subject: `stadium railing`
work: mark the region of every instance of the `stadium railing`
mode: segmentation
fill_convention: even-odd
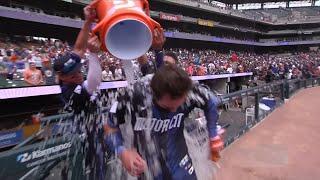
[[[61,93],[61,89],[59,85],[51,85],[29,86],[20,86],[6,87],[2,88],[1,85],[1,78],[0,80],[0,100],[3,99],[7,99],[24,97],[37,96],[44,95],[59,94]],[[192,76],[191,79],[199,81],[202,80],[208,80],[217,79],[228,78],[239,77],[250,76],[254,74],[251,72],[245,72],[247,73],[243,73],[221,74],[214,75],[196,76]],[[108,89],[126,87],[128,83],[126,83],[128,82],[123,80],[121,81],[102,81],[99,88],[102,90],[103,89]],[[14,81],[10,81],[11,85]],[[2,85],[4,84],[3,82]]]

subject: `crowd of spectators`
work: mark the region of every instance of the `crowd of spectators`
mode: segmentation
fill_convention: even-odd
[[[7,37],[0,37],[0,87],[23,86],[51,85],[59,83],[57,79],[56,74],[53,69],[52,64],[56,58],[64,53],[69,52],[71,48],[69,44],[56,39],[52,40],[44,39],[40,40],[36,40],[24,37],[20,37],[20,39],[15,38],[15,40],[10,39]],[[123,80],[124,78],[124,72],[121,66],[121,61],[105,53],[100,53],[101,64],[104,70],[102,78],[104,81]],[[83,64],[82,69],[83,74],[86,75],[87,69],[87,63],[85,59],[81,59]]]
[[[320,11],[320,7],[303,7],[289,8],[285,8],[279,7],[281,8],[271,9],[247,10],[241,12],[245,13],[243,14],[250,15],[255,15],[258,21],[259,20],[271,22],[279,22],[284,23],[293,22],[306,21],[319,20]]]
[[[283,55],[256,54],[252,52],[231,52],[224,53],[213,50],[185,49],[167,49],[164,51],[173,51],[178,57],[180,66],[191,76],[198,76],[234,73],[253,72],[255,77],[261,80],[270,81],[274,79],[279,79],[308,78],[320,75],[320,51],[310,52],[305,52],[282,54]],[[59,83],[53,70],[52,64],[57,57],[71,49],[68,43],[65,43],[59,40],[49,40],[41,41],[37,40],[21,41],[13,41],[6,38],[0,38],[0,87],[50,85]],[[106,53],[101,53],[100,55],[102,70],[103,68],[102,81],[112,81],[125,80],[125,73],[120,60]],[[134,60],[133,65],[134,72],[136,79],[141,76],[140,70],[138,62]],[[82,61],[83,65],[82,72],[86,75],[87,70],[86,61],[84,58]],[[155,53],[151,51],[147,53],[150,61],[154,60]]]
[[[81,17],[77,14],[76,13],[64,10],[65,11],[60,11],[56,9],[49,9],[51,8],[43,9],[39,8],[41,7],[37,7],[30,5],[23,4],[17,3],[1,3],[0,1],[0,5],[3,6],[18,9],[16,10],[21,10],[27,12],[32,12],[37,13],[50,15],[57,16],[70,19],[79,20],[83,20],[82,17]]]
[[[235,37],[233,36],[229,33],[219,32],[220,33],[210,32],[200,31],[189,29],[185,29],[187,28],[182,29],[181,27],[177,27],[173,28],[169,28],[165,29],[166,31],[175,32],[179,32],[186,33],[192,35],[199,35],[212,36],[225,39],[234,40],[248,41],[253,42],[258,42],[258,40],[253,37],[255,36],[243,36],[245,35]],[[237,30],[239,30],[238,28]]]
[[[270,81],[270,80],[281,79],[307,78],[320,76],[320,52],[309,52],[291,53],[274,55],[264,54],[260,55],[252,52],[248,53],[240,52],[233,52],[223,53],[213,50],[201,50],[193,49],[189,50],[185,49],[169,49],[178,55],[179,62],[179,66],[185,69],[190,76],[198,76],[220,74],[238,73],[249,72],[253,72],[255,77],[261,80]],[[152,57],[152,52],[148,55]]]
[[[59,54],[69,50],[69,46],[67,44],[60,41],[31,41],[29,38],[29,41],[13,41],[6,38],[1,38],[0,43],[0,82],[1,82],[0,86],[5,86],[4,80],[10,84],[16,84],[12,82],[14,81],[18,86],[23,85],[34,85],[53,84],[57,83],[55,77],[55,73],[52,68],[52,62]]]
[[[225,39],[232,40],[237,40],[251,42],[289,42],[302,41],[306,41],[319,40],[320,38],[319,36],[309,36],[303,35],[303,31],[298,31],[299,36],[289,37],[274,38],[266,39],[260,39],[260,40],[253,35],[243,34],[232,34],[221,31],[222,32],[209,32],[197,30],[194,30],[180,27],[177,27],[173,28],[166,28],[165,31],[169,32],[173,32],[178,33],[176,32],[184,33],[188,34],[192,36],[202,35],[207,36],[212,36]],[[236,30],[240,30],[237,28],[233,29]]]

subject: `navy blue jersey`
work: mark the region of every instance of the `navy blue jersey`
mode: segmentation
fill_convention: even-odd
[[[74,112],[74,114],[80,114],[81,112],[90,113],[95,113],[96,110],[97,112],[97,103],[98,97],[97,99],[98,94],[95,93],[92,95],[88,93],[85,86],[85,82],[80,85],[74,84],[62,84],[61,87],[61,92],[62,90],[61,97],[62,101],[65,107],[64,106],[64,110],[68,112]]]
[[[152,93],[149,84],[153,75],[148,75],[137,82],[126,90],[119,93],[117,105],[117,110],[111,117],[110,125],[114,128],[126,121],[131,120],[134,133],[134,144],[142,156],[146,160],[154,179],[183,179],[187,180],[192,179],[196,179],[196,175],[188,151],[183,132],[184,126],[184,121],[188,116],[190,112],[197,108],[203,109],[207,120],[207,124],[210,138],[217,136],[216,125],[218,117],[217,108],[217,98],[205,87],[199,84],[194,84],[193,90],[189,92],[186,102],[175,112],[170,112],[162,108],[156,104],[152,97]],[[160,172],[156,167],[160,166]]]

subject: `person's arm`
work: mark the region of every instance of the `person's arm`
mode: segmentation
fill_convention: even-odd
[[[104,130],[105,142],[110,149],[120,158],[122,164],[129,173],[133,176],[138,176],[143,173],[146,167],[146,163],[141,157],[135,150],[125,148],[123,138],[120,130],[119,125],[124,123],[125,119],[125,115],[128,110],[126,105],[130,100],[129,92],[125,90],[124,94],[118,96],[117,101],[114,103],[109,111],[109,116],[107,122],[104,122]]]
[[[155,55],[156,67],[159,68],[164,64],[164,59],[163,46],[166,40],[163,30],[164,29],[155,29],[154,31],[154,35],[152,49],[155,50]]]
[[[210,139],[215,137],[218,135],[217,132],[216,128],[217,124],[217,121],[219,117],[217,107],[219,103],[219,101],[217,97],[212,93],[210,89],[196,82],[192,90],[189,94],[188,98],[190,101],[192,106],[190,107],[196,107],[201,109],[204,111],[207,122],[207,126],[209,134]]]
[[[95,2],[92,2],[92,3],[85,7],[84,10],[85,20],[82,28],[78,35],[73,51],[73,52],[81,57],[83,57],[85,53],[87,48],[87,44],[89,36],[91,26],[92,22],[94,22],[97,16],[96,13],[95,8],[91,5]]]
[[[163,51],[155,50],[155,57],[156,67],[159,68],[164,64],[164,55]]]
[[[83,57],[86,51],[87,47],[87,42],[89,35],[90,30],[91,22],[87,21],[85,21],[83,26],[80,32],[79,33],[74,47],[73,52],[81,57]]]
[[[204,110],[205,115],[207,123],[207,127],[209,135],[210,143],[211,154],[211,158],[213,161],[217,161],[220,157],[219,153],[222,149],[223,147],[223,143],[222,139],[218,133],[217,130],[217,122],[219,117],[217,107],[219,103],[219,101],[217,97],[213,95],[213,93],[207,88],[199,84],[195,84],[195,87],[193,88],[194,102],[196,106]]]
[[[102,71],[98,55],[97,54],[100,50],[101,44],[97,36],[94,36],[90,38],[88,44],[88,48],[90,52],[88,58],[89,64],[89,68],[88,72],[87,79],[85,82],[85,86],[88,93],[91,94],[97,89],[101,82]]]
[[[113,128],[107,125],[104,125],[105,138],[105,142],[110,149],[119,157],[124,167],[128,172],[131,175],[136,177],[143,173],[147,166],[145,160],[139,155],[137,151],[133,149],[126,149],[123,143],[123,140],[120,129],[117,127]]]
[[[158,69],[163,63],[163,46],[166,40],[163,31],[163,29],[155,29],[154,32],[154,34],[152,48],[155,52],[156,58],[156,63]],[[144,55],[137,59],[139,63],[141,67],[142,66],[148,63],[148,59],[146,54],[144,54]]]
[[[105,142],[111,150],[113,152],[117,155],[120,156],[125,149],[121,132],[118,126],[124,122],[119,122],[115,119],[123,120],[124,116],[122,116],[122,113],[125,113],[124,110],[125,109],[121,110],[120,109],[116,110],[118,112],[111,112],[113,111],[112,108],[111,108],[109,117],[107,122],[104,123],[104,130],[105,138]],[[113,108],[118,105],[113,104]],[[117,103],[119,102],[114,102]]]

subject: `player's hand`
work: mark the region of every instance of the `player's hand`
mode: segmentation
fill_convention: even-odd
[[[144,55],[138,58],[137,61],[138,61],[140,65],[145,64],[149,63],[148,62],[148,58],[146,54],[144,54]]]
[[[88,41],[87,47],[90,52],[94,53],[98,53],[100,51],[101,43],[99,39],[96,35],[94,35],[90,37]]]
[[[164,42],[165,44],[166,39],[164,35],[163,29],[156,28],[154,31],[154,35],[153,40],[152,49],[157,50],[162,50],[163,48]]]
[[[220,157],[220,151],[223,149],[224,145],[222,138],[218,135],[217,136],[211,139],[210,142],[210,147],[211,157],[210,157],[212,161],[216,162],[220,159],[221,155]]]
[[[97,18],[97,16],[96,9],[92,6],[94,5],[90,4],[84,8],[84,12],[85,20],[89,22],[95,22]]]
[[[123,165],[130,175],[138,177],[136,176],[138,176],[144,172],[146,168],[146,163],[138,153],[134,150],[128,150],[126,149],[121,153],[120,158],[122,162]]]

